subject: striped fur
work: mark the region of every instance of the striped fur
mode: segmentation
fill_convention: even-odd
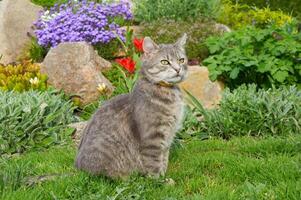
[[[182,94],[176,84],[184,79],[187,71],[187,59],[185,55],[184,46],[186,39],[186,34],[174,44],[166,45],[156,45],[150,38],[146,38],[143,45],[145,52],[143,60],[143,66],[140,73],[140,77],[136,84],[132,93],[118,96],[106,102],[93,116],[85,130],[79,147],[75,165],[79,169],[84,170],[96,175],[101,174],[111,177],[126,177],[132,173],[136,172],[157,177],[165,174],[168,164],[169,149],[177,130],[181,124],[183,112]],[[162,59],[169,61],[169,65],[162,65]],[[163,81],[172,85],[167,87],[160,84]],[[185,59],[185,62],[180,62],[181,57]],[[177,77],[175,77],[175,73],[178,73]]]

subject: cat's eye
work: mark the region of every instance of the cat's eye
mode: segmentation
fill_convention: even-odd
[[[161,60],[161,64],[165,65],[169,65],[170,64],[168,60]]]
[[[180,58],[182,59],[179,59],[179,63],[184,63],[185,59],[184,58]]]

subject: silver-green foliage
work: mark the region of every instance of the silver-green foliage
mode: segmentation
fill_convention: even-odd
[[[296,88],[295,86],[279,88],[272,88],[268,90],[259,89],[254,85],[244,85],[231,92],[227,88],[225,91],[219,107],[215,109],[209,110],[204,109],[199,101],[190,94],[190,99],[196,107],[199,113],[201,113],[204,117],[200,124],[202,131],[208,133],[209,135],[220,136],[227,139],[233,136],[251,135],[252,136],[261,136],[274,135],[283,136],[293,134],[301,134],[301,91]]]
[[[183,20],[192,19],[196,19],[200,16],[213,17],[213,18],[217,16],[218,12],[221,7],[221,0],[162,0],[134,0],[135,9],[134,10],[135,20],[140,21],[144,21],[149,22],[164,18],[165,19]]]
[[[59,143],[65,140],[66,137],[63,133],[66,129],[67,124],[73,121],[73,111],[74,109],[71,103],[64,100],[62,94],[54,95],[53,92],[38,92],[32,91],[21,93],[0,91],[0,155],[5,154],[20,153],[33,148],[41,148],[50,146],[50,145]]]

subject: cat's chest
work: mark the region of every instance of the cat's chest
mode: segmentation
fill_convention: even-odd
[[[184,115],[184,103],[182,99],[182,95],[181,94],[177,94],[175,103],[174,104],[174,109],[172,109],[173,115],[175,118],[174,124],[175,128],[175,131],[179,130],[181,128]]]
[[[169,127],[170,127],[172,132],[174,132],[178,130],[181,126],[184,112],[184,104],[182,98],[182,96],[180,92],[176,92],[171,102],[168,103],[167,106],[168,109],[164,110],[163,107],[161,111],[165,116],[165,120],[164,120]]]
[[[166,123],[165,129],[166,127],[165,135],[165,139],[162,144],[163,146],[169,148],[174,138],[177,131],[182,127],[182,123],[184,114],[184,104],[182,100],[181,96],[178,96],[176,100],[168,106],[170,106],[170,113],[166,115]]]

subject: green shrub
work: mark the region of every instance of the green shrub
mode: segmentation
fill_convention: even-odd
[[[117,40],[113,40],[106,44],[102,44],[94,45],[94,48],[97,52],[99,56],[108,60],[112,60],[119,56],[117,55],[121,50],[121,46],[119,41]]]
[[[134,12],[135,20],[142,22],[148,22],[155,21],[159,19],[168,19],[179,20],[196,19],[201,16],[212,17],[214,18],[218,13],[220,6],[221,0],[193,0],[195,1],[187,0],[169,0],[165,1],[159,0],[134,0],[135,7]]]
[[[27,150],[45,148],[51,145],[61,143],[68,137],[62,133],[66,130],[66,125],[73,121],[73,108],[71,103],[62,99],[62,94],[56,95],[52,92],[48,91],[44,93],[32,91],[21,93],[0,91],[0,155],[4,154],[21,153]]]
[[[287,13],[292,13],[294,16],[301,17],[301,5],[299,1],[293,0],[252,0],[232,0],[232,2],[237,2],[243,4],[247,4],[253,6],[255,6],[261,8],[265,7],[269,7],[273,10],[278,10],[280,9],[286,12]]]
[[[246,135],[253,136],[266,136],[270,135],[275,136],[287,136],[291,134],[301,134],[301,91],[293,86],[286,88],[284,87],[276,89],[274,88],[266,90],[262,89],[257,90],[256,86],[255,84],[247,86],[243,85],[232,92],[228,89],[225,90],[223,97],[218,108],[209,110],[204,109],[201,104],[194,97],[190,95],[192,101],[197,108],[198,112],[203,115],[203,119],[199,124],[199,125],[203,132],[213,136],[219,136],[223,138],[228,139],[233,136],[242,136]]]
[[[184,22],[186,21],[180,21],[176,22],[171,20],[163,20],[157,21],[150,23],[144,23],[141,35],[145,36],[149,36],[153,39],[158,43],[171,43],[175,42],[175,39],[183,35],[183,33],[187,33],[188,37],[188,41],[186,45],[186,51],[189,59],[197,59],[200,61],[207,57],[208,57],[208,50],[205,44],[205,40],[210,36],[214,35],[218,35],[215,29],[214,22],[207,19],[201,18],[196,21]]]
[[[47,86],[47,76],[40,73],[40,67],[38,64],[26,63],[22,63],[24,64],[14,65],[8,65],[6,66],[0,65],[0,88],[1,90],[10,91],[12,90],[20,92],[25,91],[30,89],[34,89],[43,91],[46,90]]]
[[[44,7],[51,7],[56,4],[61,4],[66,2],[69,0],[31,0],[33,3]]]
[[[198,115],[194,108],[189,108],[191,107],[187,106],[185,108],[185,113],[184,115],[185,117],[183,121],[182,128],[181,130],[177,132],[176,137],[177,142],[182,140],[186,141],[193,138],[197,137],[201,139],[206,139],[208,138],[208,134],[203,132],[203,131],[200,125],[198,124],[200,123],[198,119],[201,116],[198,116]]]
[[[264,8],[260,9],[255,7],[251,7],[247,5],[235,4],[229,2],[223,4],[219,17],[218,16],[218,21],[229,26],[234,29],[236,29],[244,27],[248,25],[254,25],[257,27],[263,28],[267,26],[267,25],[274,24],[278,26],[283,26],[284,24],[292,22],[292,17],[283,13],[282,11],[271,11],[270,8]]]
[[[39,63],[43,62],[43,61],[47,54],[48,51],[49,50],[39,45],[36,38],[32,38],[31,42],[29,44],[25,49],[23,54],[25,54],[20,58],[21,62],[23,60],[30,60],[35,63]]]
[[[222,37],[211,37],[206,42],[210,52],[210,57],[204,60],[204,64],[208,67],[211,80],[219,79],[225,82],[230,88],[234,88],[244,83],[256,83],[261,87],[271,87],[271,85],[301,84],[301,51],[300,34],[295,31],[292,26],[285,26],[287,27],[278,28],[272,27],[264,29],[259,29],[254,27],[250,27],[226,34]]]

